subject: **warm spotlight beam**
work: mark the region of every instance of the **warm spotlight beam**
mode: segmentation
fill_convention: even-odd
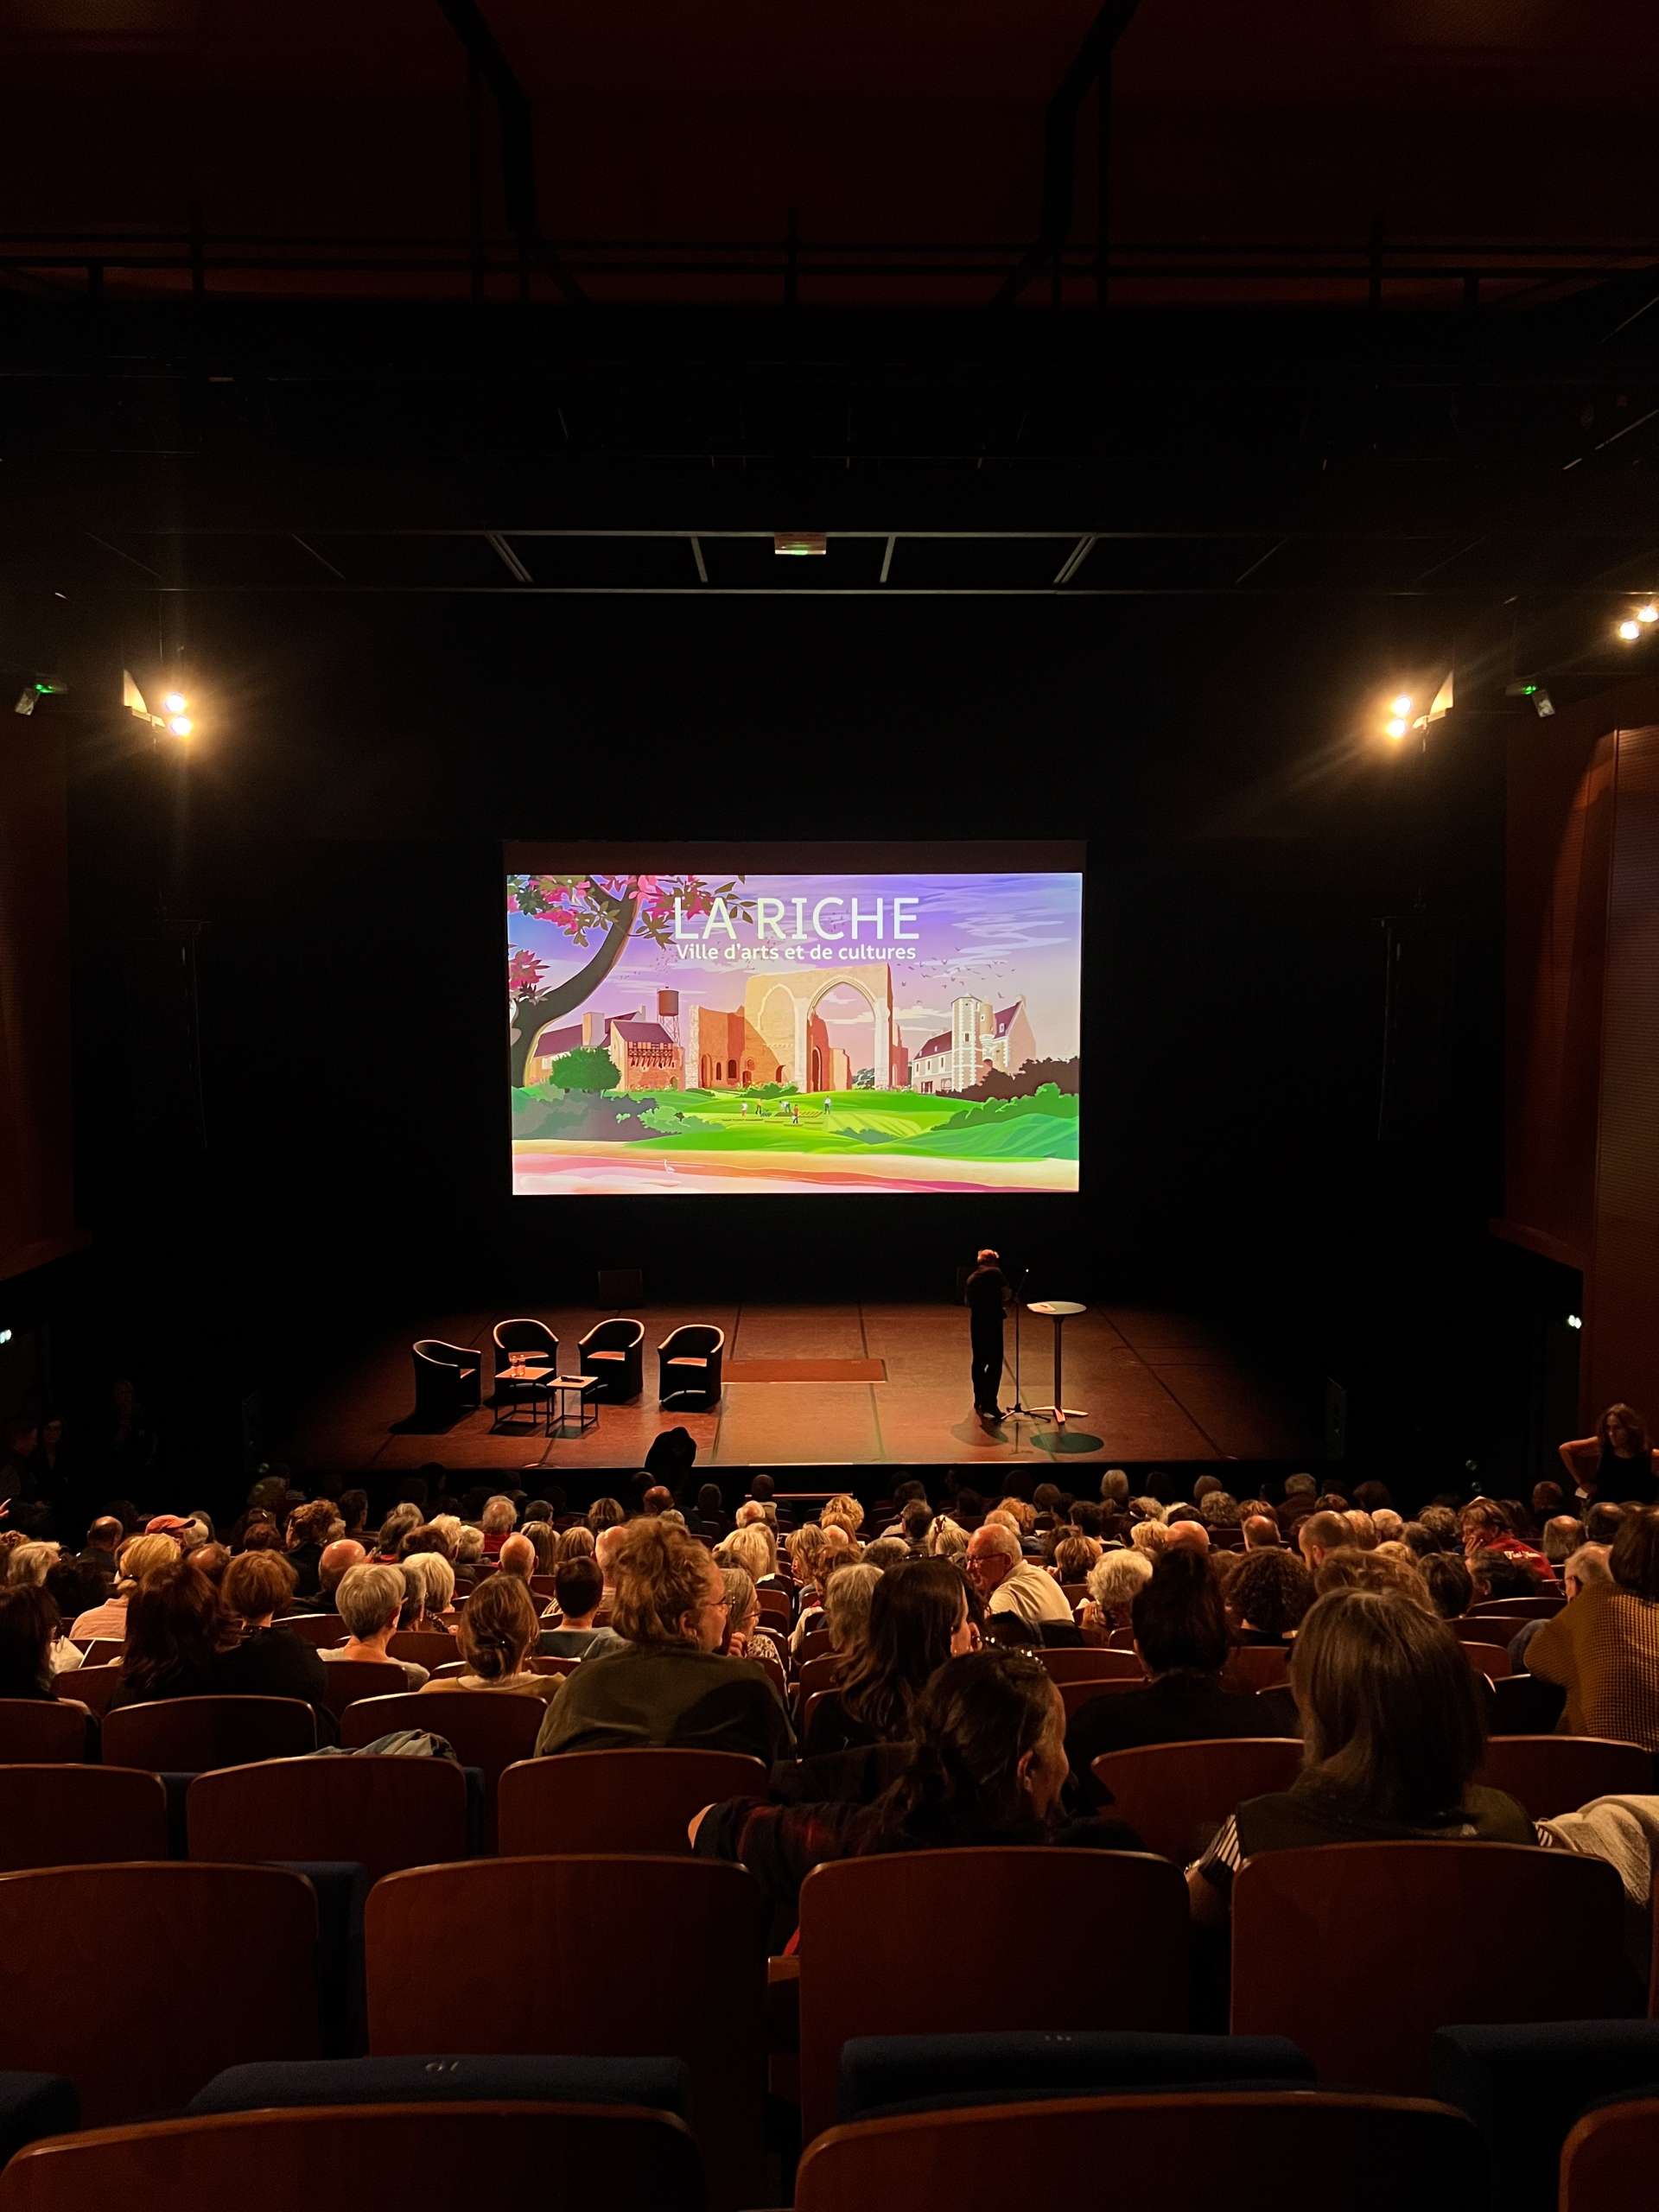
[[[1070,232],[1076,186],[1077,125],[1084,99],[1097,80],[1103,80],[1115,47],[1135,15],[1138,0],[1105,0],[1050,101],[1045,116],[1044,168],[1039,243],[1027,251],[998,291],[992,304],[1000,308],[1014,304],[1027,283],[1045,269],[1056,270]],[[1100,156],[1103,164],[1109,159],[1108,116],[1103,111]]]

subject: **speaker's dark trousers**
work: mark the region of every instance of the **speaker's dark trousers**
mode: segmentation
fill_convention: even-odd
[[[1002,1365],[1002,1324],[1000,1317],[988,1325],[976,1321],[971,1326],[971,1370],[975,1410],[991,1413],[997,1409]]]

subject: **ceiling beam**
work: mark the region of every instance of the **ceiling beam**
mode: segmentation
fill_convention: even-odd
[[[438,9],[459,40],[473,69],[490,92],[495,105],[501,140],[501,171],[505,213],[518,247],[522,267],[532,260],[543,263],[569,304],[584,304],[587,295],[542,238],[537,207],[532,112],[529,99],[476,0],[437,0]]]
[[[1096,82],[1104,80],[1115,48],[1136,12],[1138,0],[1105,0],[1046,106],[1044,128],[1044,162],[1039,242],[1025,253],[998,290],[993,303],[1000,307],[1014,304],[1032,278],[1047,268],[1058,276],[1058,262],[1070,232],[1075,197],[1077,121],[1084,99]],[[1102,99],[1103,163],[1108,103]]]

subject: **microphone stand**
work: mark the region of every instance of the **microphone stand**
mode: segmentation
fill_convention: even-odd
[[[1023,1403],[1020,1379],[1020,1319],[1023,1300],[1023,1290],[1030,1271],[1028,1264],[1023,1270],[1014,1295],[1015,1349],[1014,1365],[1014,1396],[1009,1413],[1015,1417],[1033,1417]]]

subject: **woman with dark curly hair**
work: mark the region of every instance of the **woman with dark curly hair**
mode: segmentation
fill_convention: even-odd
[[[1058,1691],[1038,1658],[1014,1649],[988,1649],[952,1657],[935,1673],[915,1703],[910,1735],[912,1757],[902,1772],[870,1806],[839,1802],[782,1806],[753,1796],[705,1808],[689,1826],[696,1853],[745,1865],[773,1904],[775,1936],[792,1928],[802,1880],[818,1864],[855,1856],[909,1850],[1046,1844],[1135,1850],[1140,1841],[1123,1824],[1108,1821],[1067,1821],[1059,1803],[1066,1774],[1064,1707]]]
[[[1227,1604],[1234,1642],[1245,1646],[1280,1646],[1289,1643],[1314,1600],[1313,1580],[1300,1556],[1287,1550],[1265,1548],[1247,1552],[1238,1561],[1227,1588]]]

